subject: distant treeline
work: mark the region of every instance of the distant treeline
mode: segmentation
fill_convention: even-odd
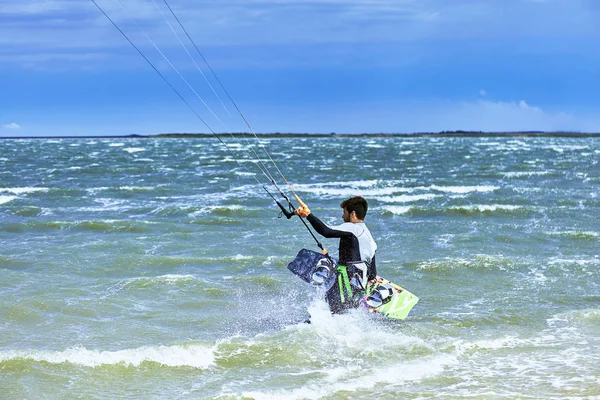
[[[257,133],[257,136],[267,138],[310,137],[503,137],[570,137],[574,138],[593,137],[600,137],[600,133],[561,131],[552,132],[538,131],[490,132],[457,130],[453,131],[429,132],[403,133],[337,133],[333,132],[329,133]],[[0,136],[0,139],[37,139],[60,138],[163,138],[203,138],[214,137],[215,134],[205,133],[160,133],[162,134],[141,135],[137,134],[127,135],[94,135],[60,136],[38,136],[4,137]],[[242,132],[238,132],[228,133],[217,133],[218,136],[223,136],[244,137],[253,134]]]
[[[257,133],[257,136],[264,137],[304,137],[308,136],[313,137],[413,137],[425,137],[429,136],[450,137],[488,137],[505,136],[528,137],[585,137],[600,136],[600,133],[577,132],[561,131],[553,132],[535,131],[497,132],[471,131],[455,130],[457,131],[426,132],[404,133],[337,133],[333,132],[329,133],[282,133],[278,132],[272,133]],[[213,136],[213,134],[172,133],[153,135],[157,137],[202,137]],[[241,132],[233,133],[219,133],[220,136],[224,135],[238,137],[246,136],[252,134]]]

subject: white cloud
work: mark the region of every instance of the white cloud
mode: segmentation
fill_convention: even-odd
[[[530,105],[524,100],[516,101],[502,101],[481,100],[473,102],[463,102],[449,106],[448,110],[441,112],[442,117],[447,120],[447,124],[453,126],[451,129],[494,131],[533,131],[537,130],[546,131],[569,130],[581,129],[576,126],[577,122],[572,115],[560,112],[547,112],[538,107]]]
[[[481,89],[479,93],[481,96],[486,96],[487,94],[487,92],[483,89]]]
[[[281,106],[274,109],[280,117],[276,126],[273,120],[266,119],[262,121],[257,118],[257,123],[264,131],[301,132],[397,132],[401,133],[422,132],[435,132],[456,130],[498,132],[537,131],[567,131],[600,132],[600,120],[597,116],[553,110],[545,110],[537,106],[528,104],[526,100],[508,101],[496,101],[480,99],[475,101],[446,101],[436,102],[415,100],[407,103],[386,104],[382,102],[366,108],[363,103],[349,104],[341,109],[334,106],[323,106],[316,112],[314,108]]]
[[[244,48],[285,46],[285,50],[278,49],[277,56],[270,55],[266,60],[283,59],[291,46],[378,44],[427,42],[482,39],[486,38],[503,40],[525,37],[556,37],[556,26],[564,27],[560,36],[585,37],[599,32],[586,6],[572,2],[548,2],[546,8],[532,2],[516,2],[510,13],[505,13],[505,0],[465,0],[453,2],[441,0],[224,0],[215,2],[180,0],[171,5],[200,47],[219,46],[219,57],[229,50],[236,54]],[[0,64],[20,64],[53,65],[72,61],[74,66],[102,64],[96,55],[103,54],[118,58],[120,63],[131,50],[126,42],[91,2],[78,0],[1,0],[0,46],[5,50]],[[161,49],[174,45],[182,53],[178,43],[151,0],[129,0],[121,2],[125,11],[114,0],[95,0],[143,50],[153,50],[131,21],[134,17]],[[402,59],[418,59],[422,57],[422,45],[402,52]],[[168,18],[175,24],[162,2],[155,0]],[[39,53],[54,54],[46,60],[35,60]],[[257,57],[245,55],[245,62],[251,61]],[[321,62],[328,62],[331,58],[321,57]],[[309,56],[317,50],[304,51]],[[291,66],[295,60],[285,60]]]
[[[345,130],[352,132],[358,131],[373,132],[438,132],[448,130],[483,131],[490,132],[541,131],[562,131],[600,132],[600,120],[597,116],[558,110],[546,110],[534,105],[528,104],[526,100],[514,101],[496,101],[480,99],[475,101],[415,102],[390,106],[382,104],[374,113],[372,109],[362,111],[356,108],[338,117],[336,122],[343,126],[339,128],[331,125],[329,131],[341,132]],[[329,111],[329,116],[335,115],[335,111]],[[318,130],[326,132],[327,128]],[[329,121],[334,120],[330,116]]]
[[[10,122],[12,123],[3,124],[2,127],[8,129],[20,129],[21,127],[20,125],[14,122]]]

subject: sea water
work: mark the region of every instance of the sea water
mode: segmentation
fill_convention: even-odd
[[[121,398],[160,399],[461,399],[600,399],[600,138],[519,137],[305,137],[225,138],[227,149],[214,138],[105,138],[0,140],[0,399],[98,399]],[[342,223],[340,202],[351,195],[362,195],[370,202],[366,221],[378,244],[377,272],[416,294],[421,300],[404,322],[357,311],[332,317],[317,290],[290,273],[286,267],[301,248],[319,249],[299,219],[279,218],[278,209],[260,184],[279,197],[261,170],[268,171],[289,196],[289,191],[269,155],[314,214],[330,225]],[[334,256],[337,252],[336,240],[320,239]],[[312,324],[301,323],[311,313]]]

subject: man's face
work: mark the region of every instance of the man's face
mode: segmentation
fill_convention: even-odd
[[[349,222],[351,221],[350,216],[350,214],[346,208],[344,208],[342,217],[344,222]]]

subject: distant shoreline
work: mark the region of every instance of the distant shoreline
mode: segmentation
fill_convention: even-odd
[[[327,133],[257,133],[256,136],[264,138],[292,138],[357,137],[362,138],[385,137],[558,137],[579,138],[600,137],[600,133],[560,132],[526,131],[504,132],[453,131],[444,131],[440,132],[402,133]],[[152,139],[153,138],[213,138],[215,134],[205,133],[160,133],[162,134],[138,135],[140,134],[122,135],[81,135],[73,136],[69,135],[59,136],[0,136],[0,139],[66,139],[119,138],[123,139],[130,138]],[[226,132],[216,134],[218,136],[237,137],[246,137],[253,134],[240,132],[230,133]]]

